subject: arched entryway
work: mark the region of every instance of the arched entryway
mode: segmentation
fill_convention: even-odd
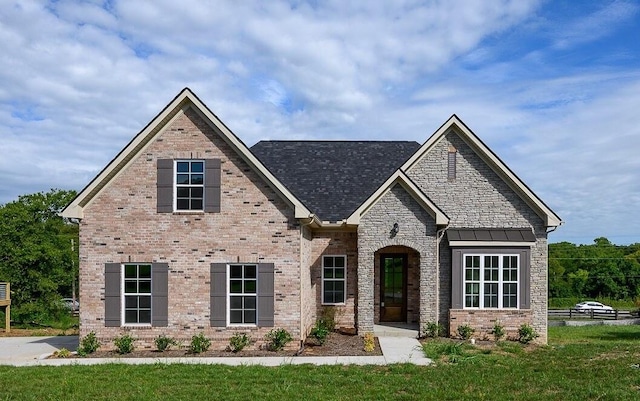
[[[374,253],[374,323],[418,323],[420,319],[420,255],[418,251],[409,247],[400,245],[394,245],[381,248]]]

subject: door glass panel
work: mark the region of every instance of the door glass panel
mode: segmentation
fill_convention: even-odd
[[[384,281],[383,302],[385,303],[385,307],[396,306],[402,306],[403,300],[403,282],[404,284],[403,275],[403,257],[389,257],[384,259],[383,263],[384,265]]]

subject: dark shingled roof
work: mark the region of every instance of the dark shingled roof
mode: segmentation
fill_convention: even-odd
[[[347,218],[392,174],[420,147],[420,143],[405,141],[261,141],[250,148],[254,155],[300,200],[323,221],[336,222]]]

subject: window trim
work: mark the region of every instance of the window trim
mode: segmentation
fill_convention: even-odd
[[[259,263],[228,263],[226,266],[226,327],[257,327],[259,320]],[[231,266],[238,266],[238,265],[243,267],[243,283],[244,281],[244,266],[254,266],[256,270],[256,275],[255,279],[256,285],[256,290],[254,294],[249,293],[245,294],[244,292],[240,293],[234,293],[233,296],[255,296],[255,323],[231,323],[231,296],[232,298],[231,289]]]
[[[129,263],[124,263],[120,264],[120,289],[121,287],[120,295],[120,303],[121,327],[152,327],[153,323],[153,263],[134,262]],[[132,296],[147,296],[147,293],[126,293],[125,280],[125,265],[134,265],[138,266],[144,265],[149,266],[151,276],[149,280],[150,290],[148,294],[150,301],[149,315],[150,319],[150,323],[128,323],[125,321],[126,307],[125,299],[127,295]],[[138,272],[138,281],[140,280]]]
[[[462,252],[462,308],[470,310],[516,310],[521,309],[520,305],[521,293],[522,293],[520,276],[522,268],[521,254],[515,252],[511,253],[505,252],[483,253],[469,252]],[[488,307],[484,305],[485,301],[485,283],[498,284],[498,290],[497,294],[498,302],[497,307]],[[516,281],[504,281],[504,262],[506,257],[516,257],[517,262]],[[480,262],[479,267],[479,280],[466,280],[467,260],[468,257],[479,257]],[[498,280],[485,280],[486,258],[498,257]],[[504,284],[516,284],[517,291],[516,294],[516,307],[504,307]],[[467,283],[478,283],[479,287],[478,298],[478,307],[471,306],[467,306],[466,299],[469,294],[467,292]]]
[[[173,185],[172,193],[173,213],[204,213],[206,208],[205,204],[206,190],[206,170],[207,168],[205,159],[173,159],[173,169],[172,173],[173,175],[172,179]],[[177,195],[178,188],[191,188],[198,187],[202,188],[202,209],[178,209],[177,205],[178,199],[178,193]],[[190,184],[186,185],[177,183],[177,177],[180,172],[178,172],[178,163],[189,162],[189,174],[191,177],[191,162],[202,162],[202,184]]]
[[[348,263],[348,259],[346,255],[342,254],[335,255],[333,254],[329,254],[327,255],[322,255],[322,262],[320,276],[321,274],[321,305],[345,305],[347,298],[347,285]],[[337,279],[333,278],[327,279],[324,277],[325,263],[325,257],[339,258],[337,257],[343,258],[344,262],[344,277],[341,279]],[[342,302],[338,302],[330,303],[324,302],[325,288],[325,281],[343,281],[343,298]],[[333,268],[335,269],[335,265]]]

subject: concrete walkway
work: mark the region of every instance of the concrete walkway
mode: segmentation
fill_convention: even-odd
[[[222,357],[208,358],[204,357],[176,358],[101,358],[44,359],[57,350],[64,348],[74,351],[78,345],[78,336],[40,337],[6,337],[0,338],[0,365],[27,366],[89,365],[111,363],[136,364],[153,364],[160,363],[173,364],[177,363],[188,364],[221,364],[233,366],[248,365],[274,366],[307,364],[320,365],[382,365],[398,363],[410,363],[418,365],[427,365],[431,363],[430,359],[424,357],[419,343],[415,338],[397,336],[390,336],[378,337],[383,356],[355,356],[309,357],[302,356],[292,357]]]

